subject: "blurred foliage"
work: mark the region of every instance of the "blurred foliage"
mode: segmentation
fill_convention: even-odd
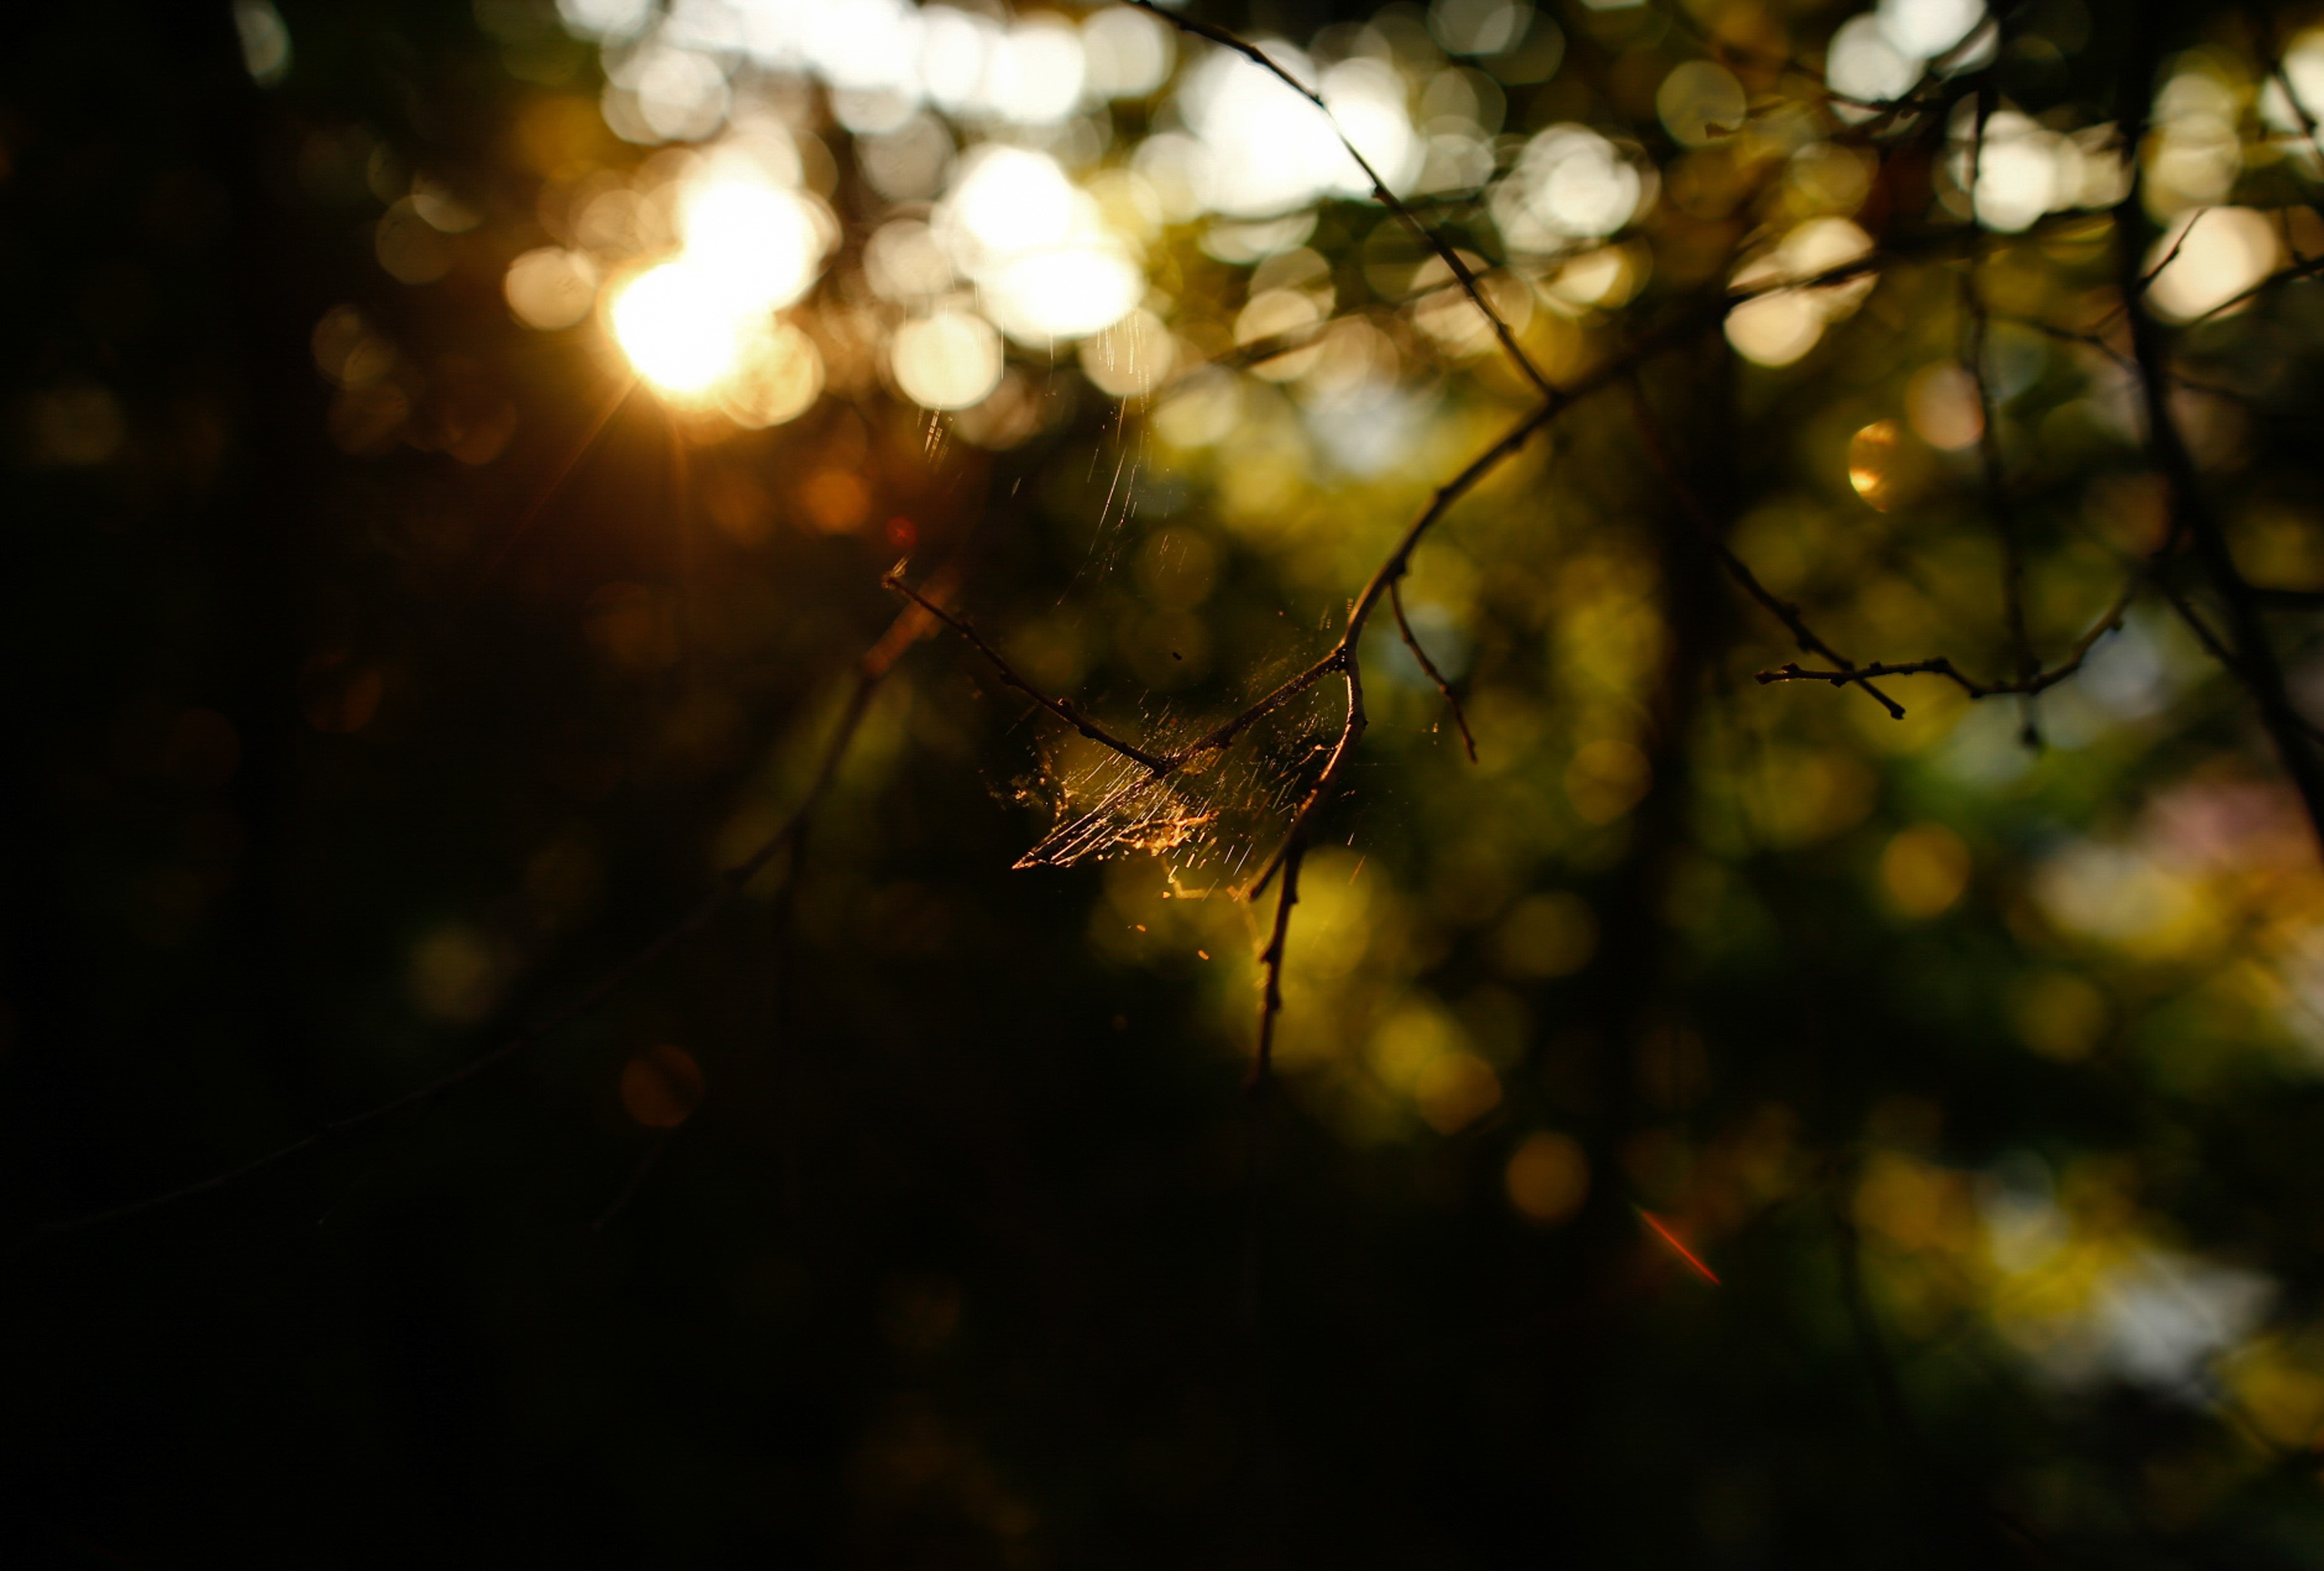
[[[1269,906],[1234,896],[1280,839],[1341,725],[1327,682],[1132,812],[1110,799],[1130,766],[1037,710],[949,633],[913,647],[844,734],[853,664],[899,612],[882,571],[939,586],[1029,680],[1155,747],[1185,742],[1327,652],[1354,596],[1432,493],[1535,405],[1451,268],[1373,199],[1315,107],[1230,52],[1131,10],[622,0],[87,2],[23,15],[0,75],[9,685],[0,1072],[8,1131],[5,1534],[13,1564],[453,1558],[903,1565],[1401,1565],[2315,1564],[2324,1411],[2324,892],[2314,827],[2208,631],[2233,612],[2181,545],[2140,403],[2129,312],[2169,324],[2174,416],[2300,704],[2324,704],[2318,485],[2324,11],[1960,0],[1201,5],[1318,92],[1554,382],[1636,364],[1454,504],[1403,586],[1416,635],[1461,695],[1478,758],[1386,616],[1359,647],[1372,725],[1304,865],[1273,1079],[1245,1092]],[[835,733],[847,743],[804,852],[578,1024],[420,1107],[180,1204],[69,1234],[42,1228],[198,1178],[448,1075],[659,937],[802,802]],[[1986,684],[2089,658],[2034,698],[1906,674],[1868,694],[1754,677],[1812,654],[1721,571],[1704,527],[1858,661],[1947,660]],[[2143,47],[2160,63],[2134,192],[2117,129]]]

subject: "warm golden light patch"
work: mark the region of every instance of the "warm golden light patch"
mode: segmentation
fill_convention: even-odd
[[[2108,1021],[2107,1000],[2092,984],[2079,976],[2061,972],[2032,977],[2015,990],[2009,1003],[2009,1018],[2020,1039],[2034,1052],[2061,1062],[2074,1062],[2087,1058],[2097,1045]]]
[[[1590,824],[1609,825],[1624,816],[1645,796],[1652,781],[1651,766],[1644,753],[1631,744],[1618,740],[1603,739],[1586,744],[1575,753],[1565,773],[1567,796],[1576,814]]]
[[[1494,937],[1494,955],[1505,971],[1530,980],[1572,975],[1588,963],[1597,945],[1598,923],[1586,902],[1572,892],[1556,892],[1531,896],[1518,902],[1504,919]]]
[[[1931,823],[1914,826],[1899,832],[1883,851],[1879,872],[1881,889],[1890,906],[1900,914],[1915,919],[1930,919],[1950,908],[1966,891],[1971,869],[1970,852],[1959,836],[1943,826]]]
[[[2314,1347],[2301,1349],[2273,1340],[2260,1343],[2236,1360],[2228,1382],[2251,1425],[2281,1446],[2292,1449],[2315,1446],[2324,1427],[2324,1377],[2314,1369]]]
[[[1895,500],[1894,482],[1901,433],[1895,420],[1880,420],[1860,429],[1850,440],[1848,456],[1848,475],[1852,488],[1870,505],[1884,512]]]
[[[1572,1136],[1545,1131],[1529,1136],[1511,1157],[1505,1174],[1506,1190],[1514,1207],[1529,1220],[1543,1225],[1556,1225],[1572,1217],[1586,1198],[1590,1185],[1590,1165],[1586,1155]]]
[[[1906,395],[1907,412],[1914,431],[1932,447],[1944,451],[1959,451],[1975,446],[1984,430],[1982,402],[1973,375],[1957,362],[1943,361],[1923,367],[1909,382]]]
[[[827,534],[847,533],[861,526],[866,518],[872,498],[862,478],[844,469],[825,469],[809,477],[801,489],[800,499],[808,517],[817,530]]]
[[[1420,1072],[1415,1084],[1414,1097],[1425,1122],[1439,1134],[1452,1134],[1481,1116],[1501,1102],[1502,1091],[1497,1076],[1482,1059],[1466,1051],[1453,1051],[1430,1061]]]
[[[483,1018],[496,999],[501,972],[495,956],[478,933],[465,925],[452,922],[430,931],[413,947],[407,981],[412,1003],[425,1016],[451,1024],[470,1024]]]

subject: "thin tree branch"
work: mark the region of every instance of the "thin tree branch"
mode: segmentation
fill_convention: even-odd
[[[1942,676],[1954,682],[1971,700],[2007,695],[2032,697],[2071,677],[2080,670],[2093,648],[2105,634],[2118,628],[2135,598],[2143,578],[2134,575],[2107,610],[2072,645],[2066,659],[2053,668],[2007,680],[1982,684],[1964,674],[1945,656],[1903,663],[1876,662],[1868,666],[1838,670],[1808,670],[1793,663],[1757,673],[1756,679],[1761,685],[1800,680],[1827,682],[1835,686],[1861,681],[1864,677]]]
[[[2148,310],[2134,308],[2129,314],[2133,352],[2140,368],[2151,453],[2170,493],[2173,538],[2189,540],[2225,611],[2234,659],[2229,668],[2246,688],[2319,836],[2324,842],[2324,777],[2308,722],[2293,708],[2278,659],[2262,618],[2258,598],[2241,574],[2169,403],[2171,347],[2163,324]],[[2136,299],[2138,238],[2146,226],[2142,171],[2135,154],[2144,137],[2158,59],[2160,18],[2153,0],[2141,0],[2125,54],[2117,106],[2126,144],[2133,151],[2126,192],[2115,215],[2117,273],[2126,300]]]
[[[2312,277],[2324,273],[2324,257],[2318,257],[2280,269],[2187,320],[2182,326],[2192,327],[2207,323],[2283,284]]]
[[[1282,983],[1292,908],[1298,902],[1297,884],[1305,853],[1304,843],[1286,851],[1282,879],[1269,938],[1259,957],[1263,974],[1258,1044],[1250,1076],[1255,1089],[1271,1074],[1275,1036],[1283,1004]]]
[[[1633,374],[1628,382],[1640,437],[1665,481],[1721,568],[1748,596],[1785,625],[1801,649],[1835,662],[1857,686],[1883,706],[1893,718],[1903,719],[1905,708],[1860,674],[1853,661],[1832,648],[1811,629],[1796,605],[1774,595],[1758,579],[1748,565],[1729,546],[1705,504],[1684,480],[1638,379]]]
[[[882,586],[900,594],[964,638],[991,663],[1005,684],[1019,690],[1083,735],[1145,766],[1154,777],[1166,774],[1176,766],[1172,759],[1148,752],[1111,734],[1084,716],[1069,699],[1051,698],[1029,682],[964,618],[945,609],[904,580],[900,563],[882,577]]]
[[[1245,899],[1256,899],[1277,872],[1303,855],[1314,818],[1337,792],[1367,725],[1360,665],[1351,652],[1341,667],[1347,691],[1346,720],[1323,772],[1296,810],[1284,839],[1247,889]]]
[[[1983,229],[1976,211],[1976,191],[1980,174],[1988,120],[1995,107],[1997,95],[1989,79],[1977,93],[1969,170],[1969,226],[1974,238],[1961,274],[1960,288],[1965,320],[1963,357],[1979,401],[1980,424],[1978,445],[1987,502],[2003,546],[2003,592],[2005,620],[2015,657],[2016,679],[2023,685],[2038,673],[2039,666],[2027,629],[2023,593],[2024,560],[2022,532],[2006,482],[2001,442],[2000,411],[1987,365],[1989,318],[1978,279]],[[2038,746],[2040,738],[2031,702],[2023,707],[2021,735],[2027,746]]]
[[[2161,275],[2177,260],[2202,219],[2216,209],[2205,205],[2194,212],[2163,257],[2142,272],[2137,280],[2133,300],[2143,299],[2151,290]],[[2117,312],[2128,309],[2123,305],[2117,305]]]
[[[1347,687],[1347,716],[1322,774],[1298,804],[1283,837],[1241,894],[1246,900],[1259,897],[1275,876],[1302,861],[1316,819],[1342,790],[1367,724],[1358,651],[1370,617],[1407,572],[1413,551],[1451,508],[1573,404],[1633,375],[1646,361],[1719,326],[1732,310],[1754,299],[1783,290],[1823,288],[1877,273],[1898,258],[1896,254],[1877,252],[1803,276],[1721,291],[1678,312],[1563,387],[1544,384],[1540,402],[1432,494],[1351,603],[1341,636],[1325,654],[1209,731],[1171,752],[1158,753],[1111,735],[1090,723],[1070,701],[1044,694],[1021,675],[966,621],[928,602],[891,570],[884,581],[966,639],[1008,682],[1060,719],[1148,772],[1143,780],[1124,782],[1116,794],[1144,789],[1204,756],[1226,749],[1244,732],[1329,676],[1339,675]],[[1253,48],[1207,24],[1188,21],[1184,29],[1238,50],[1314,102],[1319,100]],[[1279,1010],[1281,942],[1270,938],[1272,991],[1262,1005],[1260,1053],[1271,1056],[1275,1014]],[[1288,907],[1278,902],[1277,923],[1287,936]],[[1954,236],[1939,236],[1933,249],[1959,243]],[[1739,581],[1757,586],[1746,568]],[[1176,26],[1182,19],[1157,12]]]
[[[1662,13],[1705,52],[1721,63],[1758,71],[1800,78],[1811,84],[1811,94],[1830,103],[1877,114],[1883,124],[1926,101],[1929,69],[1903,97],[1892,100],[1869,99],[1846,94],[1830,87],[1823,73],[1795,56],[1778,56],[1738,45],[1710,32],[1684,4],[1666,3],[1660,6]],[[1992,18],[1985,16],[1969,34],[1936,60],[1928,62],[1929,69],[1938,70],[1971,51],[1987,29],[1996,24]]]
[[[1402,604],[1399,585],[1390,584],[1391,604],[1403,642],[1446,700],[1459,730],[1471,762],[1477,762],[1477,749],[1460,699],[1450,683],[1420,644],[1410,624]]]
[[[1323,114],[1338,140],[1370,183],[1372,196],[1444,263],[1473,305],[1488,321],[1506,355],[1543,398],[1554,396],[1554,385],[1518,343],[1508,323],[1485,297],[1480,283],[1460,252],[1429,228],[1389,189],[1384,179],[1345,132],[1320,93],[1302,83],[1256,46],[1226,28],[1163,8],[1153,0],[1123,0],[1179,31],[1200,37],[1239,54],[1290,88]]]

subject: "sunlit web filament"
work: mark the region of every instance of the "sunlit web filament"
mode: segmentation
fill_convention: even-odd
[[[1660,1220],[1642,1207],[1634,1206],[1641,1219],[1675,1252],[1707,1280],[1714,1285],[1720,1285],[1720,1279]]]

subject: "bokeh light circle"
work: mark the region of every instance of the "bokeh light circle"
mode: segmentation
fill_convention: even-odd
[[[998,384],[1003,366],[1002,347],[997,331],[981,317],[963,310],[945,310],[899,327],[890,343],[890,367],[899,388],[916,403],[931,410],[958,410],[981,402]]]

